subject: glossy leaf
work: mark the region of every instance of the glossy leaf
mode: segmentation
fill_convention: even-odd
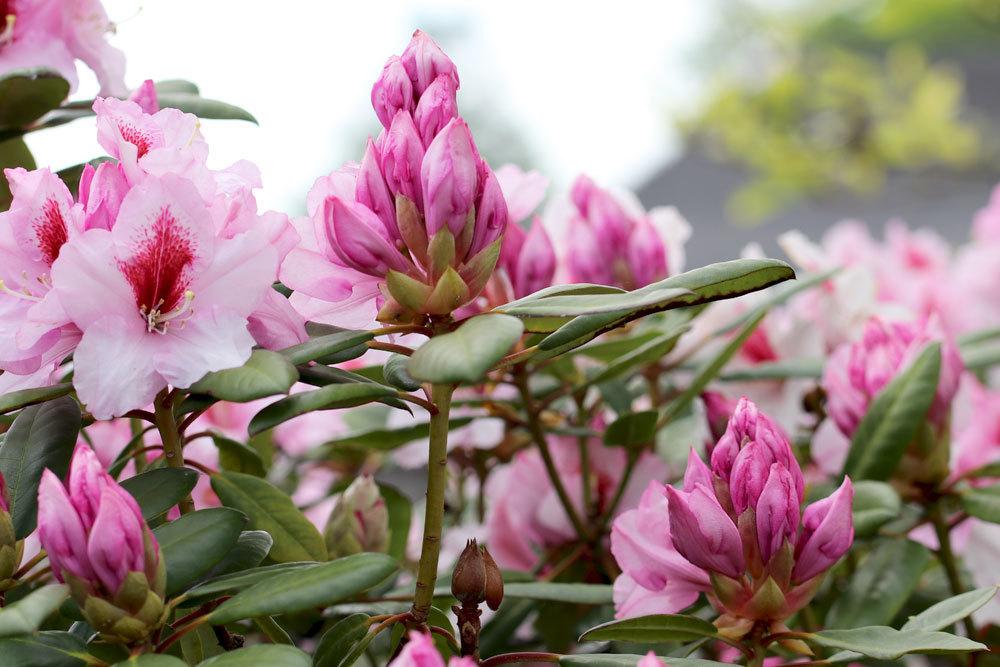
[[[313,663],[309,655],[294,646],[271,644],[259,644],[223,653],[199,663],[197,667],[261,667],[265,665],[269,667],[311,667]]]
[[[187,468],[157,468],[142,473],[121,482],[121,486],[136,499],[147,522],[163,516],[191,492],[197,483],[198,473],[194,470]]]
[[[309,568],[318,564],[313,561],[286,563],[257,567],[216,577],[189,590],[187,594],[189,598],[193,600],[224,595],[231,595],[250,587],[268,578],[294,570]]]
[[[905,371],[896,376],[873,400],[855,432],[844,468],[844,473],[856,481],[862,479],[887,480],[895,470],[907,447],[923,428],[926,415],[933,401],[937,387],[941,363],[940,343],[930,343]]]
[[[242,120],[257,124],[257,120],[247,111],[237,106],[216,100],[203,98],[198,95],[184,92],[166,91],[158,94],[158,100],[161,108],[171,107],[197,116],[203,119],[229,119]]]
[[[62,383],[46,387],[16,391],[0,395],[0,414],[6,414],[28,406],[44,402],[67,395],[73,391],[72,383]]]
[[[406,391],[415,391],[419,389],[421,385],[409,375],[407,368],[409,361],[407,357],[397,354],[393,354],[387,359],[383,367],[383,376],[386,382],[390,385]]]
[[[0,656],[12,666],[23,667],[85,667],[86,663],[80,656],[87,656],[87,648],[82,639],[68,632],[46,631],[27,636],[0,640]]]
[[[389,546],[388,553],[395,558],[401,560],[405,557],[407,542],[412,518],[413,502],[392,485],[381,482],[378,484],[380,493],[385,503],[388,514],[389,536]]]
[[[964,637],[942,632],[915,630],[898,630],[884,626],[871,626],[840,630],[826,630],[809,635],[808,642],[830,648],[850,650],[872,658],[884,660],[895,660],[909,653],[934,654],[964,653],[987,649],[984,645]]]
[[[0,128],[21,128],[40,118],[46,113],[58,107],[69,93],[70,85],[61,75],[54,71],[41,68],[13,70],[0,75]]]
[[[219,452],[219,465],[223,470],[248,474],[260,477],[265,476],[266,470],[263,462],[257,451],[244,443],[214,434],[212,439]]]
[[[23,598],[0,609],[0,638],[6,638],[34,633],[49,616],[55,612],[69,595],[69,588],[65,585],[48,585],[31,592]]]
[[[312,338],[302,343],[280,351],[292,364],[299,365],[314,361],[322,363],[329,363],[325,358],[348,349],[356,347],[374,338],[374,334],[368,331],[344,330]]]
[[[323,457],[326,451],[340,447],[348,446],[379,451],[390,451],[413,441],[429,437],[429,421],[395,429],[386,429],[382,428],[363,431],[328,441],[316,455]],[[455,429],[467,425],[472,421],[472,417],[462,417],[449,420],[449,429]]]
[[[872,480],[860,480],[854,484],[853,520],[856,538],[868,537],[875,534],[881,526],[899,517],[902,504],[898,494],[889,484]]]
[[[11,504],[11,512],[16,536],[20,539],[31,533],[36,526],[37,514],[37,493],[42,471],[47,468],[61,478],[65,477],[81,426],[81,415],[79,407],[72,398],[66,396],[25,408],[18,414],[0,446],[0,470],[6,482]]]
[[[340,667],[354,645],[365,637],[368,631],[368,615],[357,613],[345,617],[332,626],[321,638],[313,655],[315,667]]]
[[[718,636],[718,631],[712,623],[692,616],[669,614],[658,614],[614,621],[597,626],[588,630],[580,637],[580,641],[621,641],[643,643],[684,642],[706,637],[714,638]]]
[[[688,330],[685,326],[670,332],[659,335],[631,351],[622,355],[610,363],[598,373],[587,380],[586,385],[598,384],[617,377],[638,366],[651,363],[660,359],[672,350],[681,336]]]
[[[981,520],[993,523],[1000,523],[1000,484],[987,487],[965,489],[961,495],[961,503],[963,508],[968,514]]]
[[[395,389],[375,383],[358,382],[346,384],[331,384],[315,390],[293,394],[265,407],[252,418],[249,428],[250,435],[255,435],[300,415],[315,411],[353,407],[396,395]]]
[[[316,528],[295,505],[289,496],[264,479],[240,473],[224,471],[212,477],[211,482],[212,487],[224,505],[238,509],[249,518],[249,528],[268,532],[274,541],[269,554],[270,559],[278,563],[309,560],[322,561],[327,557],[324,539]]]
[[[235,545],[247,520],[245,514],[229,508],[221,507],[199,510],[182,516],[176,520],[158,527],[154,531],[166,564],[167,576],[167,594],[171,595],[184,591],[226,556]]]
[[[991,601],[997,595],[1000,585],[973,590],[944,600],[913,616],[902,626],[901,630],[924,630],[929,631],[940,630],[950,626],[967,617]]]
[[[186,663],[178,658],[166,654],[146,653],[130,657],[128,660],[115,663],[113,667],[186,667]]]
[[[605,313],[627,314],[647,310],[651,312],[664,309],[682,297],[690,297],[692,293],[684,288],[665,288],[638,290],[632,292],[605,294],[578,294],[551,296],[519,304],[507,304],[497,308],[496,312],[523,317],[541,317],[566,318]]]
[[[244,530],[240,534],[235,545],[225,557],[216,564],[206,576],[207,579],[212,579],[236,572],[243,572],[256,567],[266,558],[273,544],[273,539],[266,531],[258,530]]]
[[[620,446],[628,448],[635,447],[641,447],[651,443],[655,437],[658,412],[651,410],[625,414],[618,418],[607,427],[604,434],[604,441],[607,446]]]
[[[307,568],[288,572],[268,578],[237,594],[211,613],[209,617],[212,623],[220,624],[267,615],[278,615],[325,607],[362,592],[383,581],[396,571],[397,565],[395,560],[385,554],[361,553]]]
[[[208,395],[218,399],[240,403],[244,403],[263,398],[286,393],[298,379],[298,372],[290,361],[278,353],[258,348],[252,352],[244,366],[209,373],[190,388],[191,393]]]
[[[29,148],[21,137],[2,139],[3,134],[0,130],[0,212],[8,209],[12,200],[12,194],[3,169],[18,167],[22,167],[29,170],[36,169],[36,164]]]
[[[551,601],[590,605],[601,605],[613,603],[612,590],[611,585],[578,583],[534,582],[510,582],[504,584],[504,598],[523,598],[541,601]]]
[[[523,331],[523,325],[518,318],[497,314],[485,314],[468,319],[453,332],[435,337],[427,341],[410,357],[407,369],[411,377],[421,382],[442,383],[477,382],[499,361],[505,356],[519,339]]]

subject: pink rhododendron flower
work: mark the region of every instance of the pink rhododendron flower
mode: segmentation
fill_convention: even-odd
[[[804,482],[786,435],[745,397],[738,403],[724,435],[711,450],[711,468],[691,451],[682,489],[651,482],[638,507],[622,514],[613,524],[612,552],[624,572],[615,582],[616,615],[620,618],[656,613],[673,613],[691,605],[702,591],[721,613],[720,630],[738,635],[750,628],[739,619],[764,620],[779,624],[807,603],[815,593],[821,574],[838,561],[853,543],[852,505],[853,489],[848,478],[833,495],[809,505],[800,515]]]
[[[446,667],[445,661],[436,648],[430,634],[411,631],[407,642],[397,656],[390,662],[388,667]],[[447,663],[447,667],[475,667],[476,663],[471,657],[451,657]]]
[[[655,655],[652,651],[650,651],[638,661],[636,667],[668,667],[668,664]]]
[[[576,533],[546,473],[540,454],[535,450],[519,452],[508,466],[491,474],[486,487],[488,510],[486,522],[489,537],[486,541],[497,562],[503,567],[528,570],[535,566],[544,551],[575,539]],[[597,440],[588,443],[590,493],[600,512],[610,503],[623,471],[626,455],[622,449],[606,447]],[[559,475],[578,513],[583,511],[583,477],[577,443],[573,438],[553,437],[550,444]],[[636,466],[619,506],[623,508],[634,506],[650,480],[664,478],[667,467],[653,454],[644,454]]]
[[[0,75],[13,70],[44,68],[54,70],[69,82],[71,91],[76,89],[78,82],[75,60],[81,60],[94,71],[100,84],[102,95],[126,96],[128,90],[124,82],[125,58],[123,53],[109,44],[105,37],[115,29],[99,0],[4,0],[0,5]]]

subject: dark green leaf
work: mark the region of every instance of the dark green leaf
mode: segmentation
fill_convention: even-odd
[[[413,379],[409,374],[407,370],[408,358],[402,355],[394,354],[387,359],[383,367],[383,376],[386,382],[390,385],[406,391],[415,391],[421,388],[420,383]]]
[[[0,640],[0,654],[8,665],[19,667],[83,667],[87,664],[81,656],[87,656],[87,648],[82,639],[68,632],[47,631],[38,633],[29,637],[22,637]]]
[[[946,599],[913,616],[902,626],[901,630],[917,630],[932,631],[944,629],[967,617],[991,601],[998,594],[998,585],[971,591]]]
[[[115,663],[114,667],[186,667],[186,663],[178,658],[170,655],[153,653],[146,653],[130,657],[128,660]]]
[[[298,372],[291,362],[279,353],[261,349],[253,351],[245,364],[239,367],[209,373],[190,388],[191,393],[208,395],[221,400],[243,403],[287,392],[298,379]]]
[[[172,595],[183,591],[225,557],[235,545],[246,522],[246,516],[231,508],[221,507],[199,510],[182,516],[176,520],[156,528],[154,532],[166,564],[167,576],[167,594]]]
[[[0,212],[8,209],[12,200],[12,194],[4,172],[8,168],[22,167],[29,170],[35,169],[36,165],[33,157],[26,143],[19,137],[15,137],[4,140],[0,139]]]
[[[270,644],[259,644],[253,646],[242,648],[215,656],[199,663],[198,667],[263,667],[311,667],[313,663],[309,655],[294,646]]]
[[[588,379],[585,385],[589,385],[601,383],[619,376],[635,367],[659,360],[673,349],[681,335],[687,331],[687,326],[682,326],[673,331],[659,335],[633,350],[621,356],[607,365],[604,369]]]
[[[243,443],[213,433],[212,438],[219,452],[219,462],[222,469],[228,471],[245,473],[259,477],[264,477],[266,472],[263,461],[255,449]]]
[[[504,598],[523,598],[541,601],[551,601],[590,605],[600,605],[613,603],[612,590],[611,585],[575,583],[536,582],[513,582],[504,584]]]
[[[389,451],[419,439],[427,438],[429,434],[429,423],[425,422],[411,426],[395,429],[376,429],[363,431],[327,442],[322,449],[317,451],[317,456],[325,457],[328,450],[345,446],[349,446],[380,451]],[[462,417],[449,420],[449,429],[455,429],[467,425],[472,421],[472,417]]]
[[[797,359],[792,361],[769,362],[762,363],[746,368],[736,369],[720,374],[719,380],[729,382],[739,382],[761,380],[779,380],[796,378],[817,379],[821,377],[823,368],[823,361],[811,359]]]
[[[58,107],[69,93],[70,84],[57,72],[40,68],[9,71],[0,76],[0,128],[21,128],[40,118],[46,113]]]
[[[287,563],[258,567],[244,571],[236,572],[214,578],[189,590],[188,597],[193,600],[234,594],[269,578],[289,571],[312,567],[319,564],[313,561],[303,562]]]
[[[365,382],[358,382],[346,384],[331,384],[315,390],[293,394],[265,407],[253,417],[249,426],[249,434],[255,435],[293,418],[313,411],[353,407],[396,395],[396,390],[383,385]]]
[[[309,560],[322,561],[327,557],[326,546],[322,535],[294,504],[289,496],[266,480],[246,474],[224,471],[212,477],[211,485],[223,504],[240,510],[249,517],[251,529],[264,530],[270,534],[274,541],[269,554],[270,559],[278,563]]]
[[[635,447],[641,447],[651,443],[655,437],[658,414],[655,410],[625,414],[617,419],[608,426],[604,435],[605,444],[611,446],[620,446],[628,448]]]
[[[325,358],[329,356],[360,345],[374,338],[373,334],[368,331],[343,330],[337,332],[312,338],[302,343],[280,351],[292,364],[299,365],[318,360],[322,363],[330,363]]]
[[[313,656],[315,667],[341,667],[344,658],[349,654],[351,648],[367,634],[369,615],[358,613],[343,618],[330,628],[321,638]]]
[[[44,620],[57,610],[70,593],[66,585],[48,585],[33,591],[23,598],[0,609],[0,638],[7,638],[15,636],[31,634],[38,630]]]
[[[872,480],[859,480],[854,486],[853,519],[856,538],[868,537],[875,534],[881,526],[899,517],[901,506],[901,501],[896,491],[889,484]]]
[[[267,557],[273,543],[273,538],[265,531],[259,530],[241,531],[236,544],[224,558],[216,564],[208,574],[206,578],[213,579],[232,573],[243,572],[256,567]]]
[[[435,337],[427,341],[410,357],[407,369],[412,378],[421,381],[435,383],[477,382],[499,361],[503,358],[520,337],[524,326],[518,318],[497,314],[485,314],[468,319],[453,332]]]
[[[161,108],[169,107],[178,109],[187,113],[191,113],[203,119],[231,119],[242,120],[257,124],[257,120],[248,112],[241,108],[234,105],[219,101],[204,98],[194,94],[182,92],[168,92],[158,93],[158,100]]]
[[[576,294],[551,296],[517,304],[506,304],[497,308],[496,312],[522,317],[537,317],[566,318],[605,313],[627,314],[647,310],[651,312],[664,309],[678,299],[692,296],[691,292],[682,288],[664,288],[637,290],[632,292],[603,294]]]
[[[973,487],[963,491],[961,497],[962,507],[969,515],[990,523],[1000,523],[1000,484],[982,488]]]
[[[51,386],[33,389],[29,389],[12,392],[0,396],[0,414],[5,414],[32,405],[44,402],[67,395],[73,391],[72,383],[63,383]]]
[[[898,613],[916,588],[923,572],[931,558],[929,551],[921,545],[906,539],[898,539],[882,543],[866,557],[854,574],[846,591],[836,598],[826,617],[826,627],[836,629],[889,623]]]
[[[719,632],[712,623],[696,617],[683,615],[662,614],[632,618],[609,622],[589,629],[580,637],[580,641],[622,641],[640,643],[684,642],[706,637],[716,638]]]
[[[873,400],[855,432],[847,459],[844,466],[844,473],[854,480],[867,479],[886,480],[892,475],[908,446],[917,436],[924,425],[926,415],[933,401],[937,389],[941,362],[940,343],[930,343],[905,371],[896,376]]]
[[[177,93],[184,93],[196,95],[200,94],[198,86],[194,83],[190,81],[179,79],[170,79],[155,82],[154,86],[158,94]]]
[[[66,475],[81,425],[81,414],[78,404],[71,398],[65,396],[45,403],[24,408],[16,417],[0,446],[0,470],[6,482],[11,504],[11,511],[16,537],[20,539],[31,533],[36,526],[38,487],[43,470],[48,468],[61,479]]]
[[[401,561],[405,554],[411,521],[412,507],[412,501],[393,486],[380,482],[378,486],[387,509],[389,522],[389,545],[388,554]]]
[[[328,606],[369,589],[393,574],[397,568],[395,560],[385,554],[361,553],[304,569],[289,572],[271,577],[237,594],[209,615],[213,624],[222,624],[248,618],[297,612]]]
[[[808,641],[826,647],[854,651],[873,658],[884,660],[895,660],[909,653],[934,654],[963,653],[987,649],[984,645],[966,638],[942,632],[915,630],[900,631],[887,626],[871,626],[841,630],[826,630],[811,634]]]
[[[176,505],[192,491],[198,480],[198,472],[188,468],[157,468],[145,472],[121,482],[121,486],[131,494],[137,501],[147,522],[151,521],[166,514],[170,508]]]

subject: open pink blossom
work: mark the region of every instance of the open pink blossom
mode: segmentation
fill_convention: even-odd
[[[53,284],[72,321],[84,334],[76,351],[74,384],[82,401],[98,419],[116,416],[151,403],[157,392],[168,385],[187,388],[207,372],[240,365],[247,359],[254,341],[247,329],[247,319],[265,297],[277,268],[277,253],[264,235],[247,232],[228,238],[216,238],[213,220],[205,201],[190,182],[172,175],[148,178],[125,195],[113,230],[91,229],[66,245],[52,271]]]

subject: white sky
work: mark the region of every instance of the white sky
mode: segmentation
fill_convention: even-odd
[[[685,58],[707,29],[708,3],[698,0],[544,2],[540,0],[464,3],[444,0],[347,2],[315,0],[258,1],[250,0],[104,0],[110,17],[120,25],[113,42],[127,53],[129,85],[145,79],[185,78],[198,83],[204,96],[242,105],[259,119],[260,127],[236,121],[208,121],[203,129],[212,151],[211,166],[222,167],[242,157],[254,161],[263,171],[264,187],[257,197],[262,207],[299,211],[308,185],[344,160],[360,158],[359,147],[374,121],[369,99],[371,86],[388,55],[401,53],[414,28],[445,25],[462,36],[462,43],[450,51],[461,72],[460,111],[464,96],[484,96],[501,101],[496,112],[522,134],[557,187],[564,186],[581,170],[608,184],[634,186],[677,149],[669,114],[688,108],[698,88]],[[61,168],[100,155],[90,120],[31,135],[29,142],[40,165]],[[94,93],[93,79],[81,69],[82,85],[77,97]]]

